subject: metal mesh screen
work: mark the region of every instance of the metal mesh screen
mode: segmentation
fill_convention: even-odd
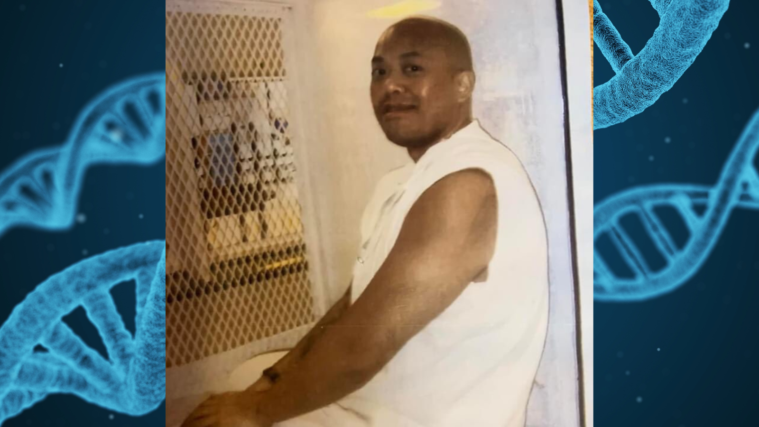
[[[166,134],[167,336],[167,368],[179,366],[259,340],[313,321],[312,299],[301,214],[295,182],[296,172],[286,86],[287,77],[283,39],[284,7],[277,13],[258,14],[250,10],[227,13],[216,10],[184,11],[166,6],[167,116]]]

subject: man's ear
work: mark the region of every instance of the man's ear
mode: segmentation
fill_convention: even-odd
[[[476,79],[474,72],[470,71],[464,71],[459,73],[456,77],[455,81],[457,92],[458,97],[457,98],[459,102],[465,101],[471,98],[473,93]]]

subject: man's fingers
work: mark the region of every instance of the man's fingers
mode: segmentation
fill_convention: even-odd
[[[187,426],[189,427],[213,427],[217,424],[210,418],[206,418],[202,419],[196,420],[191,424]]]
[[[182,425],[181,427],[213,427],[214,423],[213,424],[213,419],[210,415],[206,415],[200,416],[193,413],[188,418]]]
[[[182,427],[209,427],[213,425],[213,419],[216,412],[216,405],[213,404],[213,396],[206,400],[191,413],[182,425]]]
[[[213,414],[217,412],[215,402],[210,401],[206,401],[192,413],[197,417],[211,416]]]

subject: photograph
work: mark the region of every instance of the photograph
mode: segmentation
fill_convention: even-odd
[[[366,0],[166,0],[166,427],[520,427],[593,426],[593,4],[587,0]]]

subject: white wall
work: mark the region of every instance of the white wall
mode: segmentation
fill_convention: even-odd
[[[479,82],[475,95],[475,113],[485,128],[515,151],[525,164],[537,188],[549,229],[551,293],[549,338],[529,408],[528,426],[575,426],[579,424],[578,380],[575,309],[569,230],[563,113],[555,0],[442,0],[440,8],[424,13],[456,23],[470,38]],[[370,61],[377,38],[393,21],[366,17],[369,10],[395,3],[387,0],[289,0],[295,5],[298,55],[295,59],[299,96],[298,107],[306,134],[300,144],[305,163],[304,176],[316,197],[314,209],[316,217],[306,222],[317,228],[325,285],[322,309],[335,300],[347,286],[358,240],[359,218],[376,180],[387,170],[405,161],[406,153],[386,141],[373,115],[369,99]],[[582,29],[577,23],[567,29],[582,30],[583,41],[587,42],[588,22],[586,15]],[[590,103],[579,98],[572,107],[590,109]],[[570,78],[583,79],[590,75],[575,71]],[[579,52],[589,65],[590,54],[588,50]],[[588,114],[577,114],[578,120],[588,120]],[[587,136],[581,132],[575,138]]]

